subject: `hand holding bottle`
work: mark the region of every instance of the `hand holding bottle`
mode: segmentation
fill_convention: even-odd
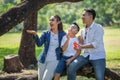
[[[78,47],[78,44],[75,40],[73,44],[75,49],[79,48]]]

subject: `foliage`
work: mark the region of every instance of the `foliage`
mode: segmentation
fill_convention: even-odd
[[[119,20],[120,14],[120,7],[119,9],[120,5],[120,0],[91,0],[87,1],[89,0],[84,0],[83,3],[85,3],[81,5],[85,7],[88,8],[86,7],[94,8],[95,9],[97,13],[97,17],[96,21],[97,21],[102,24],[105,25],[111,25],[116,23],[120,23],[120,18]]]
[[[1,10],[0,8],[0,13],[7,11],[7,10],[15,5],[21,1],[19,0],[0,0],[0,6]]]
[[[5,12],[10,8],[11,8],[15,5],[19,3],[20,3],[21,0],[0,0],[0,15],[4,12]],[[13,32],[14,30],[14,32],[19,31],[21,31],[22,27],[21,28],[22,24],[19,24],[15,26],[11,31]]]
[[[62,3],[60,3],[50,4],[45,6],[41,9],[38,12],[38,25],[37,25],[39,30],[47,29],[49,26],[49,20],[50,16],[54,14],[58,14],[61,18],[63,23],[68,26],[70,24],[75,21],[81,26],[79,27],[83,26],[81,18],[82,14],[82,10],[85,8],[93,8],[95,9],[97,13],[96,22],[98,22],[105,26],[106,25],[111,25],[115,24],[119,25],[120,23],[120,7],[119,9],[120,5],[120,0],[83,0],[83,1],[75,3],[66,2]],[[13,6],[18,3],[20,3],[21,0],[0,0],[0,13],[4,12]],[[20,24],[15,27],[14,27],[13,31],[17,31],[15,30],[21,31],[22,27],[22,24]],[[66,26],[65,29],[67,28]]]
[[[95,9],[97,13],[96,22],[98,22],[105,26],[106,25],[120,24],[120,18],[119,20],[120,14],[120,0],[113,0],[115,1],[111,0],[84,0],[84,1],[76,3],[72,3],[68,2],[62,3],[51,4],[46,6],[40,10],[39,11],[39,15],[47,14],[46,15],[45,17],[48,18],[52,15],[55,14],[61,15],[60,16],[62,19],[63,23],[68,24],[70,24],[75,21],[80,25],[82,25],[81,17],[82,15],[82,10],[85,8],[93,8]]]

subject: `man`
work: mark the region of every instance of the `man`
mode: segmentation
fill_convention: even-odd
[[[83,13],[82,14],[82,20],[85,25],[85,27],[81,32],[81,39],[83,39],[83,44],[81,44],[79,45],[79,49],[83,49],[84,50],[84,54],[80,56],[72,62],[69,66],[67,72],[68,70],[68,80],[76,80],[76,71],[80,68],[85,64],[89,62],[91,63],[94,68],[96,80],[104,80],[104,75],[106,63],[106,59],[105,59],[106,57],[104,47],[103,39],[104,31],[101,25],[94,22],[95,16],[96,18],[96,13],[94,9],[84,9]]]

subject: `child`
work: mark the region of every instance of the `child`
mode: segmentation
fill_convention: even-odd
[[[59,80],[60,79],[60,75],[61,75],[66,66],[67,65],[68,65],[76,58],[80,55],[80,50],[76,49],[75,48],[79,45],[77,45],[79,42],[78,37],[77,39],[76,35],[79,31],[79,25],[78,27],[77,23],[72,23],[69,28],[68,30],[68,34],[64,36],[61,43],[61,47],[63,51],[63,55],[61,59],[58,64],[56,69],[55,72],[54,80]]]

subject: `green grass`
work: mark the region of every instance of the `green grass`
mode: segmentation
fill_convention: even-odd
[[[107,67],[112,69],[116,71],[116,72],[120,74],[120,28],[114,28],[106,27],[104,28],[105,32],[104,40],[106,53],[107,57],[107,61],[106,64],[107,62]],[[5,55],[13,54],[17,54],[18,53],[18,49],[20,44],[21,33],[8,33],[0,37],[0,71],[3,67],[3,59]],[[40,51],[41,51],[42,47],[36,47],[36,57],[38,56]],[[82,77],[82,79],[80,77],[76,77],[80,79],[79,80],[95,80],[91,78],[92,79],[88,79],[84,77]],[[64,77],[60,80],[66,80],[66,77]]]
[[[106,53],[107,57],[107,67],[110,68],[115,69],[115,68],[119,70],[119,74],[120,72],[120,28],[107,28],[109,27],[105,28],[105,35],[104,40],[106,52],[107,54]]]

